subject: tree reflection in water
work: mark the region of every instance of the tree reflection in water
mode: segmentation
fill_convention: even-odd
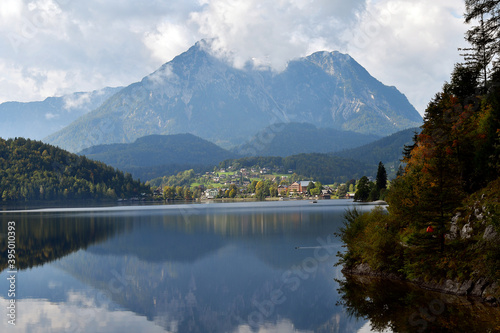
[[[500,332],[500,309],[468,298],[429,291],[402,282],[365,276],[346,276],[345,280],[339,282],[340,305],[344,307],[349,315],[359,318],[369,319],[371,323],[371,329],[376,332],[381,332],[385,330],[390,330],[394,332]]]

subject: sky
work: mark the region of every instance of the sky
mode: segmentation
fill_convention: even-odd
[[[466,46],[463,36],[468,27],[463,22],[464,0],[268,0],[151,0],[144,2],[129,0],[0,0],[0,101],[33,101],[75,92],[90,91],[109,86],[125,86],[140,80],[202,39],[214,39],[218,54],[236,67],[241,67],[249,61],[260,67],[271,67],[276,71],[283,70],[289,60],[308,55],[316,51],[338,51],[349,54],[376,78],[386,85],[396,86],[422,114],[430,100],[448,79],[455,63],[462,61],[456,48]]]

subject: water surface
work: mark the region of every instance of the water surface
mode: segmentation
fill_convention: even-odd
[[[2,232],[6,233],[8,221],[15,221],[17,237],[16,312],[16,326],[9,325],[7,316],[0,323],[1,332],[293,332],[370,332],[390,329],[391,325],[382,325],[371,312],[352,310],[362,303],[357,297],[365,298],[363,292],[352,294],[353,288],[338,282],[344,280],[339,267],[333,267],[337,260],[336,253],[342,249],[334,234],[343,223],[342,214],[354,203],[346,200],[324,200],[317,203],[305,201],[83,208],[43,209],[0,213]],[[0,306],[7,315],[9,272],[6,256],[0,262]],[[2,240],[2,253],[6,252],[5,236]],[[362,204],[359,209],[366,210],[374,207]],[[420,326],[409,323],[409,327],[418,330]]]

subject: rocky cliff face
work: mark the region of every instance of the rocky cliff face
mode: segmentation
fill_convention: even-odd
[[[141,81],[129,86],[108,99],[101,107],[83,117],[66,128],[46,138],[48,142],[76,152],[96,144],[130,142],[139,137],[152,134],[167,134],[190,133],[227,147],[243,143],[265,127],[275,123],[304,122],[318,126],[347,130],[368,134],[386,135],[404,128],[419,126],[423,120],[403,94],[393,87],[387,87],[372,77],[350,56],[336,52],[319,52],[307,57],[291,61],[283,72],[277,73],[267,70],[258,70],[251,68],[237,69],[212,55],[207,42],[201,41]]]

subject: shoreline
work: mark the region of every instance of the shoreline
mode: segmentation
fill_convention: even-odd
[[[355,266],[349,269],[344,267],[341,271],[345,276],[364,276],[396,281],[410,284],[419,288],[432,291],[459,296],[470,297],[494,307],[500,306],[500,298],[498,294],[495,294],[500,288],[499,282],[491,281],[485,278],[479,278],[475,280],[467,280],[462,282],[448,279],[437,281],[409,280],[398,274],[372,270],[366,262]]]

